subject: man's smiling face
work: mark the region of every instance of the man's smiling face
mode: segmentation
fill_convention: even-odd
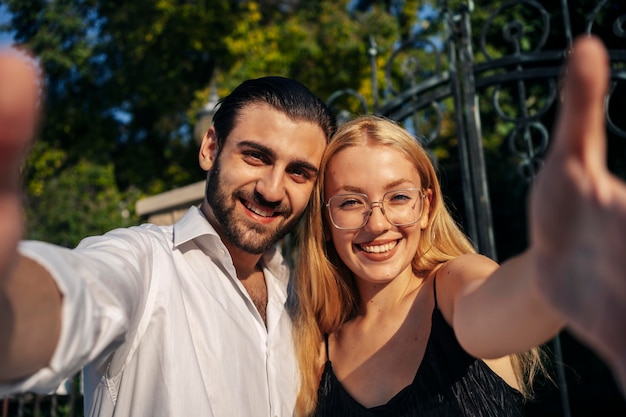
[[[314,123],[290,119],[283,113],[265,104],[250,104],[239,111],[234,128],[224,142],[222,149],[206,152],[206,160],[201,156],[201,165],[210,172],[207,179],[207,207],[205,211],[210,221],[226,243],[246,252],[256,254],[262,253],[279,239],[292,230],[306,208],[317,177],[318,168],[326,142],[325,135],[321,128]]]

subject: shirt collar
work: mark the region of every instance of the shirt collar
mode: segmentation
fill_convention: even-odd
[[[213,227],[208,221],[200,209],[193,205],[173,226],[174,238],[174,246],[177,247],[185,243],[193,240],[201,236],[208,235],[217,237],[219,240],[219,236]]]
[[[173,241],[175,248],[185,243],[196,239],[202,236],[212,236],[221,242],[221,239],[215,230],[198,207],[192,206],[173,226]],[[261,263],[275,276],[286,285],[289,279],[290,273],[289,267],[282,255],[279,245],[275,244],[266,251],[262,256]]]

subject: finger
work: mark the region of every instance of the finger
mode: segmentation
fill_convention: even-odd
[[[580,159],[583,164],[592,171],[605,170],[606,140],[604,101],[608,86],[609,74],[608,55],[604,46],[599,39],[589,36],[583,36],[576,40],[567,65],[562,94],[563,101],[560,109],[553,146],[555,153],[563,155],[572,155]]]
[[[17,184],[16,178],[19,174],[19,166],[28,145],[32,139],[38,120],[41,81],[37,65],[26,54],[10,48],[0,50],[0,188],[4,190]]]

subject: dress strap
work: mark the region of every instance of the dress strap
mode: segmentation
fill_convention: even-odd
[[[329,348],[328,339],[328,335],[326,332],[324,335],[325,346],[326,354],[326,359],[328,362],[329,358]]]
[[[438,309],[437,294],[436,287],[436,283],[437,273],[435,273],[435,275],[433,278],[433,287],[434,293],[435,309]]]

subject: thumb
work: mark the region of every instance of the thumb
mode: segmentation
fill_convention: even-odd
[[[41,75],[37,63],[26,53],[13,48],[0,48],[0,191],[15,187],[19,165],[34,135],[38,120],[41,89]]]
[[[592,172],[605,171],[606,146],[605,115],[604,102],[608,87],[609,73],[608,55],[604,46],[599,39],[591,36],[581,36],[574,42],[573,51],[569,58],[564,79],[562,95],[562,102],[556,126],[556,133],[553,139],[553,152],[562,157],[570,156],[579,159],[582,164]]]

